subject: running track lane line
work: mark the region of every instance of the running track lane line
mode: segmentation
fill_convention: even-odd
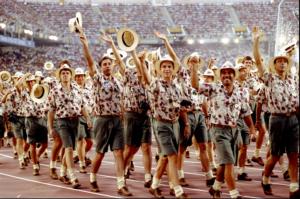
[[[82,190],[78,189],[68,188],[70,187],[65,187],[61,186],[48,183],[46,183],[34,180],[24,178],[16,176],[3,173],[0,172],[0,175],[8,177],[13,178],[20,180],[22,180],[30,182],[44,185],[53,187],[65,189],[73,191],[86,193],[88,194],[97,195],[105,197],[114,198],[120,198],[120,197],[104,194],[96,193],[89,191]]]
[[[105,194],[98,194],[93,192],[81,190],[71,188],[67,187],[65,187],[57,185],[46,183],[41,182],[28,179],[15,176],[14,176],[7,174],[0,173],[0,175],[8,176],[11,177],[27,181],[31,181],[36,183],[45,184],[45,185],[57,187],[66,189],[76,191],[93,194],[95,195],[108,196],[114,198],[119,198],[119,197],[107,195]],[[201,189],[197,189],[185,187],[186,190],[190,190],[200,192],[205,192],[207,193],[209,191]],[[107,175],[97,174],[97,176],[101,176],[102,177],[116,179],[116,177],[115,176],[111,176]],[[126,179],[126,181],[131,181],[139,183],[144,182],[142,181],[131,179]],[[244,197],[249,198],[258,198],[260,197],[254,196],[243,195]],[[5,157],[10,158],[12,159],[13,157],[6,155],[0,154],[0,155]],[[165,187],[169,187],[169,185],[161,183],[160,185]],[[49,165],[43,164],[39,164],[42,166],[49,167]],[[224,195],[228,195],[229,197],[229,193],[227,193],[223,192]],[[102,161],[105,162],[109,162],[107,161]],[[109,163],[111,163],[110,161]],[[76,172],[78,172],[77,170]]]

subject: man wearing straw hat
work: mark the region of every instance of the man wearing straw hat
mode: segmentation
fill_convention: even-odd
[[[11,89],[8,95],[7,96],[5,104],[5,114],[7,117],[9,122],[13,123],[12,124],[14,135],[16,138],[16,149],[18,154],[19,164],[20,169],[25,169],[25,165],[26,167],[30,159],[27,160],[26,153],[29,148],[29,146],[26,142],[27,137],[25,129],[25,117],[24,106],[25,100],[24,102],[25,96],[24,85],[25,79],[31,74],[29,73],[28,73],[24,75],[19,73],[16,77],[16,81],[15,88]]]
[[[270,61],[269,66],[269,72],[264,68],[259,50],[259,43],[261,35],[260,31],[258,27],[254,27],[253,32],[253,52],[260,78],[261,78],[265,86],[265,90],[268,107],[271,113],[269,125],[270,126],[269,130],[271,149],[271,154],[266,163],[261,184],[265,194],[268,195],[272,195],[272,190],[270,180],[271,173],[276,163],[284,152],[286,153],[289,161],[290,189],[289,187],[290,194],[290,198],[299,198],[300,194],[299,190],[298,173],[299,138],[299,123],[296,115],[299,111],[299,82],[290,73],[290,67],[292,63],[291,59],[287,56],[283,55],[273,57]]]
[[[87,119],[87,123],[90,129],[92,125],[89,116],[86,111],[82,97],[82,94],[78,86],[74,83],[72,81],[74,77],[74,70],[72,69],[68,60],[64,60],[60,62],[59,67],[56,72],[56,77],[60,82],[53,88],[51,90],[48,97],[48,102],[50,106],[48,114],[48,124],[49,134],[52,135],[56,133],[54,129],[54,117],[58,118],[57,119],[57,130],[60,137],[63,143],[63,147],[65,148],[65,153],[62,161],[60,179],[63,183],[68,184],[72,184],[72,186],[75,190],[81,186],[75,174],[74,168],[73,155],[73,151],[75,148],[75,143],[77,135],[78,126],[79,118],[82,114]],[[69,179],[67,176],[67,170],[69,175]]]
[[[239,87],[234,84],[234,80],[238,72],[234,66],[229,62],[225,62],[218,71],[222,84],[202,84],[199,86],[197,75],[195,75],[198,68],[194,67],[192,71],[192,84],[200,93],[204,93],[208,97],[210,97],[211,103],[211,115],[210,120],[212,131],[213,139],[215,143],[217,155],[219,159],[219,167],[218,167],[216,179],[212,187],[210,188],[209,193],[215,198],[220,198],[220,191],[223,181],[226,181],[229,192],[231,198],[239,198],[241,197],[236,187],[234,176],[234,166],[236,159],[236,153],[235,149],[237,148],[239,135],[237,129],[237,122],[240,117],[244,118],[245,122],[250,129],[250,133],[254,134],[255,132],[251,117],[251,109],[247,101],[247,90]]]
[[[156,134],[159,147],[161,151],[161,156],[167,157],[169,184],[170,182],[170,188],[174,190],[175,198],[187,198],[187,196],[179,182],[177,170],[177,163],[180,131],[178,119],[181,117],[185,126],[183,131],[186,139],[190,134],[190,127],[186,109],[182,102],[186,97],[183,92],[184,89],[180,89],[178,82],[173,79],[179,74],[179,59],[174,51],[165,35],[155,31],[156,36],[164,41],[170,56],[165,56],[155,63],[155,67],[159,77],[150,79],[150,75],[144,64],[142,64],[142,73],[148,80],[150,101],[152,105],[154,121],[154,131]],[[152,184],[149,192],[157,198],[163,198],[159,186],[160,180],[162,174],[158,167],[153,178]],[[165,168],[159,168],[162,170]]]
[[[93,80],[94,92],[94,107],[93,107],[95,118],[93,128],[94,138],[95,142],[96,154],[92,162],[92,166],[90,175],[91,191],[95,192],[99,192],[96,175],[98,171],[106,152],[107,152],[109,147],[114,154],[116,166],[116,170],[118,194],[125,196],[129,196],[133,195],[129,191],[125,183],[124,170],[124,161],[123,157],[124,141],[123,129],[121,119],[122,110],[121,109],[122,87],[119,81],[112,75],[112,58],[108,55],[103,55],[99,62],[99,71],[96,67],[96,65],[90,53],[87,39],[83,31],[82,27],[78,27],[80,34],[80,39],[83,46],[83,50],[87,63],[90,76]]]
[[[86,153],[91,149],[93,142],[92,144],[91,135],[91,129],[89,129],[86,121],[84,117],[82,115],[79,120],[78,132],[77,143],[76,147],[79,160],[80,173],[86,173],[86,168],[88,161],[87,163]],[[82,92],[84,103],[86,105],[88,113],[89,114],[91,115],[92,110],[92,106],[91,101],[92,103],[91,94],[91,90],[86,87],[85,78],[85,73],[83,69],[81,68],[76,68],[75,71],[75,80],[80,88]]]
[[[144,59],[140,60],[137,55],[135,50],[132,46],[128,47],[125,47],[120,44],[124,42],[124,39],[118,38],[118,44],[125,50],[131,52],[134,64],[135,67],[132,68],[126,67],[111,37],[104,35],[101,38],[111,45],[114,54],[116,59],[119,64],[121,74],[123,77],[123,81],[124,91],[123,95],[124,121],[124,127],[125,145],[124,156],[125,174],[129,179],[129,169],[130,161],[136,153],[141,146],[144,160],[145,178],[144,188],[150,188],[152,179],[151,174],[151,166],[152,162],[151,151],[151,142],[150,119],[148,115],[148,111],[150,108],[148,100],[146,91],[141,82],[142,75],[140,70],[140,66],[141,62],[145,63],[145,52],[143,52],[139,55]],[[123,32],[128,31],[134,32],[129,29],[122,29]],[[135,40],[138,40],[137,36],[135,36]],[[118,35],[122,34],[118,32]]]
[[[25,109],[25,125],[27,136],[27,140],[30,145],[31,157],[33,165],[33,175],[35,176],[39,175],[39,169],[40,171],[39,162],[39,158],[47,148],[48,139],[47,134],[47,121],[45,117],[44,109],[45,101],[41,103],[35,101],[30,93],[34,91],[33,88],[36,82],[36,77],[33,75],[31,75],[25,80],[27,85],[25,103],[24,102]],[[38,153],[36,150],[36,145],[37,143],[41,144]]]

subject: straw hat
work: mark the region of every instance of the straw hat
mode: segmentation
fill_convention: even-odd
[[[46,84],[34,84],[30,93],[30,95],[31,99],[35,102],[40,103],[44,102],[47,98],[49,93],[49,86]]]
[[[11,80],[11,74],[7,71],[1,71],[0,74],[0,82],[10,82]]]
[[[60,72],[63,70],[69,70],[71,73],[72,79],[74,79],[75,73],[74,69],[73,69],[67,64],[63,64],[60,68],[56,70],[56,74],[55,75],[58,80],[60,80]]]
[[[153,63],[161,58],[161,52],[159,47],[157,50],[151,51],[146,53],[146,60]]]
[[[86,75],[86,74],[82,68],[76,68],[75,71],[75,76],[78,75]]]
[[[109,50],[108,48],[106,54],[110,56],[112,60],[113,59],[116,60],[116,56],[115,58],[114,53],[112,49],[113,48],[109,48]],[[126,52],[122,50],[118,50],[118,54],[119,53],[122,60],[126,58],[127,57],[127,53]]]
[[[231,62],[227,61],[217,70],[217,76],[220,77],[221,71],[226,69],[230,69],[235,73],[235,77],[239,76],[238,75],[238,71],[236,67],[234,67],[234,66]]]
[[[196,57],[199,59],[200,67],[204,64],[204,58],[203,60],[198,52],[193,52],[193,53],[188,55],[184,57],[183,61],[183,65],[187,67],[188,66],[188,62],[189,62],[191,58]]]
[[[70,32],[74,32],[79,33],[79,31],[77,27],[78,26],[82,27],[82,16],[80,12],[78,12],[77,11],[76,16],[77,17],[69,19],[69,22],[68,23]]]
[[[14,78],[21,78],[24,74],[22,72],[18,71],[11,77]]]
[[[139,42],[139,38],[137,34],[134,30],[127,28],[121,28],[117,33],[117,42],[120,49],[125,51],[128,52],[133,51],[137,46]]]
[[[135,68],[136,66],[134,62],[134,61],[133,57],[129,57],[128,59],[127,57],[126,63],[126,67],[131,68]]]
[[[36,79],[36,77],[34,75],[30,74],[26,79],[26,81],[35,81]]]
[[[44,64],[44,69],[49,71],[54,69],[54,65],[53,62],[49,61],[46,61]]]
[[[39,77],[44,78],[43,73],[40,71],[36,71],[35,74],[36,77]]]
[[[155,69],[157,73],[161,75],[162,74],[161,71],[160,67],[162,63],[167,61],[172,62],[174,66],[173,75],[174,75],[178,72],[179,68],[179,64],[177,62],[173,62],[175,61],[168,55],[163,56],[160,60],[158,60],[155,64]]]
[[[290,72],[291,64],[292,66],[292,61],[288,56],[284,55],[280,55],[276,56],[270,59],[269,64],[270,73],[271,72],[275,72],[275,63],[277,59],[282,58],[286,59],[288,63],[287,70],[289,72]]]
[[[206,69],[203,75],[204,76],[210,77],[214,77],[215,76],[214,72],[210,69]]]

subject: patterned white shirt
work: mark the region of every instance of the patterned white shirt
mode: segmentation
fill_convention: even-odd
[[[71,85],[71,91],[67,91],[62,87],[61,83],[59,83],[53,87],[50,91],[48,98],[47,105],[47,109],[48,107],[50,111],[55,111],[55,117],[58,118],[62,118],[77,117],[81,115],[81,111],[84,105],[82,93],[79,87],[79,86],[72,82]]]
[[[289,74],[285,80],[283,80],[276,74],[269,73],[265,72],[262,78],[261,78],[266,87],[266,91],[265,93],[268,105],[268,107],[271,113],[288,113],[295,112],[297,107],[299,107],[299,83],[296,78],[291,77]]]
[[[141,110],[140,105],[143,101],[148,103],[148,101],[146,97],[146,92],[144,88],[140,83],[137,76],[137,71],[134,69],[130,69],[126,68],[123,80],[124,82],[124,97],[123,95],[124,103],[124,109],[125,111],[142,113],[141,112],[144,110]]]
[[[178,120],[179,116],[180,108],[180,102],[184,99],[184,95],[183,95],[179,85],[173,80],[171,84],[170,85],[165,81],[161,79],[153,79],[150,85],[149,90],[149,95],[151,104],[151,108],[153,113],[153,117],[155,118],[159,118],[165,120],[174,121]]]
[[[232,94],[228,95],[222,84],[207,84],[205,83],[200,85],[200,92],[207,96],[210,101],[210,122],[213,124],[226,125],[235,127],[237,125],[237,121],[240,117],[242,118],[246,116],[251,115],[252,111],[249,105],[249,94],[247,90],[238,86],[234,83],[234,88]]]
[[[121,113],[121,102],[123,89],[120,83],[115,77],[111,76],[112,77],[107,77],[102,74],[98,71],[97,72],[93,77],[94,97],[94,102],[93,113],[96,115],[120,115]]]

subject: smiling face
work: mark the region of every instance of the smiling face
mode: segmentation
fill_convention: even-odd
[[[76,81],[78,85],[83,86],[84,82],[84,75],[82,74],[78,75],[75,75],[75,81]]]
[[[229,86],[233,84],[235,77],[235,71],[233,69],[227,68],[229,69],[222,69],[220,72],[220,77],[221,81],[224,86]]]
[[[160,69],[162,73],[162,77],[165,78],[171,78],[174,70],[174,66],[173,62],[169,61],[163,61],[160,65]]]

